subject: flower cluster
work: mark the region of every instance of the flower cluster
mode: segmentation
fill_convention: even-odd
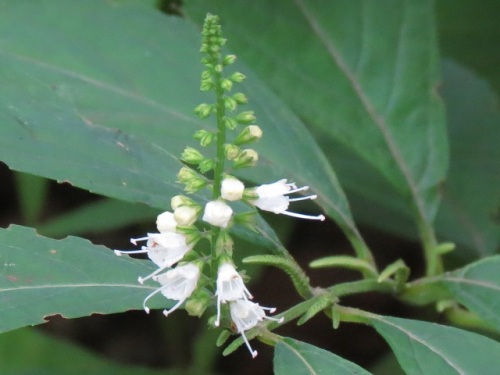
[[[215,146],[215,154],[192,147],[186,147],[179,158],[185,163],[176,176],[187,193],[196,193],[203,189],[208,190],[211,196],[203,205],[184,195],[175,196],[171,201],[171,210],[158,215],[156,224],[158,232],[148,233],[145,237],[131,239],[131,243],[146,242],[139,250],[115,250],[116,255],[144,253],[158,268],[149,275],[138,278],[140,283],[150,279],[158,283],[158,287],[144,299],[144,311],[149,312],[148,301],[158,294],[177,302],[168,310],[163,310],[166,316],[184,304],[187,313],[199,317],[211,306],[215,311],[214,326],[227,328],[236,327],[253,357],[258,353],[251,348],[245,333],[265,320],[283,321],[268,316],[266,312],[272,313],[276,309],[262,306],[252,301],[253,297],[247,288],[232,259],[234,242],[229,231],[234,224],[245,225],[251,228],[254,224],[252,220],[258,209],[305,219],[324,220],[324,215],[311,216],[289,211],[289,203],[301,200],[315,199],[316,195],[291,198],[292,194],[306,191],[308,186],[298,187],[284,179],[268,184],[247,188],[244,183],[228,172],[227,164],[233,170],[254,166],[258,160],[258,152],[246,146],[257,141],[263,136],[252,111],[237,111],[239,105],[247,103],[247,97],[241,93],[230,94],[234,84],[245,80],[245,75],[235,72],[227,76],[223,75],[224,68],[235,62],[235,55],[221,56],[221,48],[225,43],[216,16],[207,15],[202,33],[202,62],[206,68],[201,77],[201,91],[214,91],[216,99],[214,103],[203,103],[195,108],[195,112],[202,120],[216,114],[217,130],[213,131],[203,129],[195,132],[194,137],[202,148]],[[249,207],[249,212],[237,212],[235,202],[242,202]],[[238,132],[232,137],[228,136],[229,131]]]

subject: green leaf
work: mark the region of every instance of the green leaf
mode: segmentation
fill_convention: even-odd
[[[73,237],[57,240],[41,237],[29,228],[11,225],[8,229],[0,229],[0,333],[21,327],[43,323],[47,317],[58,314],[66,318],[86,316],[95,313],[106,314],[125,311],[131,309],[142,309],[142,303],[145,297],[156,288],[149,285],[142,285],[137,282],[138,276],[147,275],[155,269],[151,262],[124,257],[118,257],[110,250],[102,246],[97,246],[84,239]],[[159,298],[151,301],[151,307],[168,306],[171,301]]]
[[[320,374],[351,375],[357,374],[364,375],[371,374],[357,365],[327,351],[306,343],[289,338],[285,338],[276,344],[274,358],[274,371],[275,375],[302,375],[309,374],[313,375]]]
[[[98,375],[102,374],[117,375],[172,375],[184,373],[179,371],[153,370],[129,365],[119,365],[98,357],[90,352],[69,343],[49,337],[33,329],[24,329],[0,335],[0,366],[4,375],[26,375],[30,374],[43,375],[63,374],[68,375]]]
[[[176,17],[168,17],[138,2],[109,3],[98,0],[89,0],[82,4],[60,0],[48,2],[11,2],[4,0],[0,2],[0,60],[0,120],[5,128],[0,141],[0,158],[12,168],[70,183],[103,195],[164,208],[171,197],[179,192],[181,186],[175,183],[180,164],[174,155],[179,155],[186,145],[195,145],[191,135],[200,128],[213,128],[210,122],[200,120],[193,115],[193,108],[208,98],[199,89],[199,77],[202,67],[198,50],[200,42],[199,31],[192,25]],[[264,130],[264,139],[256,146],[262,167],[239,175],[259,183],[288,178],[302,185],[310,185],[329,214],[349,233],[359,236],[352,220],[347,202],[334,173],[321,151],[299,119],[260,81],[243,65],[235,64],[235,68],[245,72],[248,78],[244,88]]]
[[[455,299],[462,304],[495,327],[500,332],[500,317],[499,313],[500,309],[500,255],[483,259],[451,273],[446,274],[443,278],[442,281],[449,290]]]
[[[500,343],[477,334],[454,328],[426,322],[389,317],[378,317],[373,319],[373,326],[387,341],[396,355],[400,364],[407,375],[426,375],[430,374],[451,375],[462,375],[495,374],[498,370],[498,359],[500,355]]]
[[[240,0],[191,1],[186,4],[188,13],[199,21],[208,10],[220,15],[226,29],[236,43],[234,51],[240,54],[309,125],[320,128],[324,134],[338,140],[371,164],[407,201],[416,211],[419,221],[430,223],[435,216],[438,202],[438,186],[446,175],[448,152],[443,107],[436,93],[439,67],[432,5],[432,1],[406,2],[341,1],[311,2],[300,0],[254,1],[250,4]],[[240,17],[242,7],[246,17]]]
[[[441,91],[446,102],[451,144],[451,159],[449,179],[443,187],[442,207],[437,218],[436,224],[443,238],[452,241],[456,241],[470,249],[468,258],[476,258],[494,254],[498,249],[500,242],[500,227],[499,223],[500,207],[500,147],[500,113],[498,109],[499,101],[498,95],[493,92],[489,84],[472,72],[451,61],[444,61],[443,66],[444,83]]]
[[[136,204],[110,199],[105,199],[90,203],[71,211],[60,215],[38,227],[37,231],[44,236],[60,238],[69,235],[67,234],[80,235],[86,233],[100,233],[116,229],[143,221],[150,220],[160,213],[160,211],[144,205]]]

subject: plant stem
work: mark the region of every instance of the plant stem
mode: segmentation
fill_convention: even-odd
[[[419,218],[417,221],[419,231],[423,246],[424,251],[424,255],[426,263],[426,277],[435,276],[443,272],[443,268],[441,256],[436,250],[437,244],[433,228],[424,218]]]
[[[363,239],[356,227],[344,227],[344,232],[352,245],[358,258],[363,260],[370,264],[377,273],[377,266],[374,259],[373,255],[370,250],[368,246]],[[367,279],[373,278],[373,273],[364,271],[363,276]]]

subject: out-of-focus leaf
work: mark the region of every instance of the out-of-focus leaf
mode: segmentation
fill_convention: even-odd
[[[308,374],[312,375],[321,374],[352,375],[356,374],[365,375],[371,374],[359,366],[321,348],[289,338],[285,338],[276,344],[274,358],[274,373],[277,375],[304,375]]]
[[[62,240],[55,240],[38,236],[33,229],[17,226],[12,226],[7,229],[0,229],[0,332],[10,331],[21,327],[43,323],[50,315],[60,315],[67,318],[86,316],[95,313],[107,314],[134,309],[142,309],[143,299],[157,287],[153,285],[142,285],[137,282],[137,277],[150,274],[155,268],[152,262],[117,256],[107,248],[94,245],[86,240],[75,237],[69,237]],[[172,301],[160,298],[151,301],[151,307],[169,306]]]
[[[444,284],[450,291],[455,299],[462,304],[495,327],[500,333],[500,256],[495,256],[480,260],[454,272],[445,275],[442,280]]]
[[[187,13],[199,22],[207,11],[219,14],[223,21],[223,25],[236,43],[235,49],[290,105],[312,127],[318,127],[327,135],[338,140],[371,164],[406,200],[421,220],[430,223],[435,216],[438,200],[438,186],[446,176],[448,152],[443,106],[436,93],[439,67],[432,5],[431,1],[408,2],[338,1],[254,1],[250,3],[242,0],[187,1]],[[239,17],[243,8],[246,17]]]
[[[37,228],[38,232],[45,236],[56,238],[64,237],[71,233],[73,235],[80,235],[84,233],[99,233],[113,230],[142,221],[150,220],[160,213],[160,211],[145,205],[135,204],[116,200],[107,199],[89,203],[84,206],[63,214],[45,223]]]
[[[499,250],[500,238],[500,116],[498,96],[493,92],[487,83],[468,70],[450,61],[445,61],[443,65],[443,81],[442,92],[447,108],[451,149],[451,158],[449,179],[443,187],[442,208],[438,216],[436,224],[439,231],[446,240],[457,241],[473,251],[472,256],[476,258],[492,254]]]
[[[176,375],[184,372],[169,370],[155,370],[128,365],[119,365],[98,357],[83,349],[65,342],[60,341],[42,334],[31,329],[23,329],[0,335],[0,366],[4,375],[52,375],[56,374],[79,375],[99,375],[103,374],[116,375]]]
[[[387,341],[396,355],[400,364],[407,375],[426,375],[430,374],[451,375],[462,375],[495,374],[498,370],[498,359],[500,355],[500,344],[493,340],[477,334],[454,328],[426,322],[389,317],[380,317],[373,320],[373,326]]]
[[[33,225],[36,223],[43,211],[47,196],[48,188],[48,180],[37,176],[23,173],[16,173],[17,191],[19,199],[19,203],[23,218],[26,225]]]
[[[5,129],[0,142],[0,156],[11,168],[69,182],[77,186],[105,195],[164,208],[171,197],[179,192],[180,185],[174,183],[180,164],[175,158],[187,144],[193,144],[192,133],[201,128],[213,128],[213,123],[196,119],[192,109],[201,102],[214,100],[199,91],[199,78],[202,68],[199,51],[200,35],[194,26],[178,18],[165,16],[153,9],[137,2],[113,3],[91,0],[80,3],[57,0],[45,1],[13,2],[2,0],[0,5],[0,120]],[[288,177],[301,185],[311,185],[326,211],[348,232],[357,233],[344,195],[331,168],[319,148],[301,122],[270,90],[242,65],[234,65],[250,78],[244,88],[261,122],[265,137],[255,148],[259,151],[262,168],[240,175],[261,183]]]

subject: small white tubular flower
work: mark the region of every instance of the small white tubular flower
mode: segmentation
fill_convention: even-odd
[[[228,177],[223,180],[221,186],[221,197],[226,200],[230,201],[234,201],[241,200],[242,198],[245,187],[243,183],[236,178]]]
[[[224,263],[219,266],[218,270],[216,296],[217,294],[217,317],[215,322],[215,326],[219,326],[220,320],[221,303],[228,301],[235,301],[241,299],[253,298],[252,296],[244,284],[243,280],[231,263]]]
[[[177,224],[177,222],[174,217],[174,213],[167,211],[159,215],[158,216],[156,222],[158,231],[161,233],[170,232],[175,232]]]
[[[181,226],[189,226],[195,223],[197,219],[197,211],[194,207],[186,206],[180,206],[175,209],[173,214],[175,219],[176,223]]]
[[[227,227],[232,216],[233,211],[230,206],[222,201],[211,201],[206,204],[204,214],[202,220],[212,225],[217,226],[223,228]]]
[[[144,310],[149,313],[150,309],[146,306],[146,302],[153,296],[159,292],[169,299],[179,301],[169,310],[164,310],[164,315],[167,316],[174,311],[192,294],[196,287],[200,276],[200,271],[199,267],[189,262],[188,264],[176,267],[175,269],[170,270],[163,274],[156,276],[155,280],[159,282],[161,286],[146,297],[143,303]]]
[[[256,192],[259,197],[251,203],[262,210],[269,211],[278,214],[282,214],[294,217],[315,220],[325,220],[325,216],[321,215],[314,216],[301,214],[287,211],[290,202],[305,200],[312,200],[317,198],[317,195],[305,196],[307,197],[290,198],[286,195],[307,190],[308,186],[297,188],[294,183],[286,183],[287,179],[283,179],[271,184],[264,184],[256,188]]]
[[[274,312],[275,308],[262,307],[257,304],[247,300],[240,299],[230,303],[230,311],[231,317],[237,328],[238,333],[240,333],[245,343],[253,358],[256,358],[257,352],[252,349],[245,335],[244,331],[248,330],[256,326],[261,321],[265,319],[276,321],[280,323],[283,322],[283,318],[278,319],[266,316],[265,310],[270,312]]]
[[[146,277],[139,277],[138,281],[142,284],[146,280],[156,275],[165,269],[173,265],[183,259],[184,255],[192,248],[192,245],[187,245],[185,236],[181,234],[169,232],[163,233],[150,233],[145,237],[141,238],[131,239],[131,241],[135,246],[138,241],[147,241],[147,244],[141,248],[141,250],[124,251],[116,250],[114,251],[116,255],[146,253],[151,260],[160,268],[155,271]]]

